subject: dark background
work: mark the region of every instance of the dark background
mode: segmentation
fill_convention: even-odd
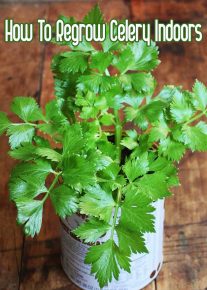
[[[180,176],[182,185],[174,191],[175,195],[166,202],[165,242],[164,249],[164,264],[161,272],[157,279],[145,289],[152,290],[207,290],[207,153],[189,153],[180,164]],[[16,208],[8,201],[8,190],[7,186],[10,169],[14,163],[7,155],[8,146],[6,137],[0,137],[0,290],[23,290],[76,289],[63,273],[60,266],[59,223],[58,219],[54,214],[49,203],[45,206],[43,226],[40,235],[33,240],[24,237],[20,228],[16,226]],[[3,19],[12,18],[17,22],[36,22],[39,17],[54,22],[61,13],[67,16],[74,16],[81,19],[96,1],[34,1],[30,0],[22,1],[0,0],[0,110],[9,112],[9,104],[14,96],[34,96],[42,106],[53,97],[53,82],[50,67],[51,56],[60,49],[52,44],[40,44],[37,39],[30,43],[3,43]],[[130,1],[118,0],[102,0],[101,5],[108,19],[113,18],[130,18],[134,21],[141,22],[153,22],[155,18],[165,21],[172,19],[180,22],[201,23],[204,37],[202,42],[182,43],[161,43],[160,48],[160,57],[163,63],[154,71],[160,88],[163,84],[183,85],[185,89],[190,89],[196,77],[207,85],[207,1],[175,0],[166,1],[162,0],[134,0]]]

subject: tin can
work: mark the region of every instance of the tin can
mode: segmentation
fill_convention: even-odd
[[[131,274],[123,270],[120,270],[119,281],[113,279],[110,284],[102,289],[107,290],[138,290],[143,288],[154,280],[158,274],[161,268],[163,260],[163,240],[164,218],[164,200],[160,200],[153,203],[155,209],[154,213],[155,217],[155,233],[149,233],[145,234],[146,245],[149,253],[145,254],[133,254],[131,257]],[[99,290],[100,288],[98,283],[94,276],[90,272],[90,265],[85,265],[84,260],[85,256],[89,247],[89,246],[83,243],[74,236],[70,231],[75,228],[83,222],[84,218],[76,214],[61,221],[61,248],[62,252],[61,257],[62,266],[66,274],[73,283],[85,290]]]

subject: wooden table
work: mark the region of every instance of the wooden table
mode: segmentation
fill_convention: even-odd
[[[174,191],[175,195],[166,202],[166,211],[164,257],[164,264],[161,272],[157,279],[145,289],[152,290],[203,290],[207,288],[207,153],[199,153],[188,155],[180,165],[180,176],[182,185]],[[23,236],[20,228],[16,226],[16,209],[8,200],[8,193],[7,184],[10,170],[14,163],[7,155],[8,146],[6,137],[1,137],[0,144],[0,170],[1,174],[0,185],[1,190],[0,199],[0,290],[24,290],[79,289],[67,279],[61,268],[60,261],[59,224],[49,202],[45,208],[43,227],[39,236],[32,240]],[[202,43],[167,43],[161,45],[161,56],[162,63],[155,72],[160,87],[164,84],[183,84],[184,88],[190,88],[196,77],[203,82],[207,83],[207,48],[206,29],[207,9],[206,1],[167,1],[137,0],[131,1],[118,0],[112,1],[104,0],[102,6],[108,18],[132,17],[136,21],[152,21],[156,18],[166,21],[173,17],[179,21],[202,22],[205,35]],[[53,83],[50,65],[51,56],[60,49],[50,44],[41,44],[35,39],[31,44],[0,42],[0,110],[9,111],[9,104],[13,97],[17,95],[34,96],[43,107],[47,101],[53,97]],[[3,34],[3,18],[13,18],[18,22],[37,22],[37,18],[44,18],[53,23],[60,13],[76,16],[79,20],[92,5],[95,1],[76,1],[53,3],[20,4],[16,3],[0,4],[0,36]]]

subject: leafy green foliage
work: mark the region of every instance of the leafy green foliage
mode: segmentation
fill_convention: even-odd
[[[148,161],[147,154],[143,154],[142,156],[133,159],[129,159],[125,164],[123,168],[123,170],[125,173],[130,182],[132,182],[137,178],[145,174],[146,174],[149,169],[148,165],[149,165]]]
[[[140,41],[137,43],[129,44],[120,54],[118,58],[114,61],[115,66],[118,68],[121,73],[125,72],[129,70],[135,70],[150,71],[156,67],[159,63],[158,56],[158,49],[153,42],[151,46],[147,46],[147,45],[144,41]]]
[[[181,143],[170,139],[171,138],[165,138],[167,139],[163,139],[160,143],[159,152],[170,159],[175,161],[179,161],[183,156],[185,152],[185,145]]]
[[[117,79],[113,77],[96,75],[82,75],[84,76],[80,76],[78,80],[78,87],[80,90],[87,91],[87,90],[92,91],[95,93],[101,92],[105,92],[112,88],[112,86],[116,85],[117,81]]]
[[[185,126],[183,127],[184,141],[187,146],[193,151],[197,150],[199,151],[203,151],[207,150],[207,126],[204,122],[200,121],[197,125],[193,127],[191,126]]]
[[[193,92],[195,96],[194,101],[193,99],[193,103],[195,107],[195,108],[202,111],[206,109],[207,103],[207,89],[204,84],[196,80],[196,81],[193,88]]]
[[[131,231],[140,233],[141,232],[154,232],[154,217],[151,213],[155,210],[154,209],[151,205],[151,199],[144,194],[140,192],[138,192],[137,188],[133,186],[129,187],[126,193],[125,200],[122,206],[122,212],[120,220],[120,224],[125,228],[126,228]]]
[[[114,42],[109,39],[109,24],[106,24],[106,39],[97,45],[86,41],[86,37],[75,47],[71,41],[63,41],[57,44],[68,47],[69,51],[61,52],[54,56],[51,67],[54,75],[56,98],[47,103],[45,109],[41,110],[35,100],[29,97],[16,97],[12,102],[11,111],[22,120],[17,123],[11,122],[5,113],[0,112],[0,134],[6,132],[11,149],[8,154],[21,162],[13,169],[9,183],[10,199],[16,204],[18,212],[18,221],[23,227],[26,234],[32,236],[39,233],[42,222],[43,206],[47,199],[51,199],[56,214],[62,218],[78,213],[86,214],[86,221],[74,229],[73,233],[85,243],[98,243],[89,248],[85,262],[91,265],[91,270],[99,282],[100,288],[106,285],[114,278],[118,280],[120,269],[130,272],[130,257],[132,253],[148,253],[145,242],[145,233],[153,233],[155,221],[154,202],[171,195],[171,188],[180,184],[178,176],[177,164],[183,156],[186,150],[199,151],[207,151],[207,87],[197,79],[191,92],[175,86],[165,86],[155,96],[156,82],[151,73],[159,64],[158,49],[154,43],[149,46],[143,40],[135,43]],[[104,24],[103,16],[97,4],[81,21],[87,24]],[[73,17],[60,16],[64,23],[79,24]],[[113,33],[117,34],[116,26]]]
[[[10,124],[10,123],[9,119],[8,119],[6,114],[4,112],[0,112],[0,135],[7,129]]]
[[[98,69],[102,74],[106,69],[111,63],[113,58],[113,55],[109,53],[105,52],[97,52],[93,54],[92,54],[90,67],[93,69]]]
[[[82,240],[83,240],[87,243],[92,243],[96,242],[99,238],[106,234],[106,232],[110,230],[110,225],[107,223],[103,221],[93,218],[80,225],[80,226],[73,231],[73,233],[77,236]]]
[[[75,73],[79,72],[83,73],[87,68],[88,65],[87,54],[86,54],[82,52],[67,52],[61,55],[65,56],[64,57],[60,62],[59,68],[61,73]]]
[[[86,193],[80,200],[80,209],[82,214],[92,215],[103,220],[107,222],[110,220],[113,207],[114,207],[115,203],[112,196],[110,192],[107,192],[104,190],[98,185],[95,186],[87,188]]]
[[[35,150],[35,146],[33,144],[27,143],[19,147],[14,149],[14,150],[9,151],[9,155],[13,158],[18,160],[29,161],[35,158],[36,157]]]
[[[91,272],[94,273],[99,282],[101,288],[106,285],[108,285],[108,282],[111,282],[113,276],[117,281],[119,276],[120,270],[120,268],[125,268],[128,272],[129,270],[129,258],[122,259],[124,258],[122,257],[117,246],[116,245],[112,240],[108,240],[108,241],[100,245],[94,246],[92,246],[86,256],[85,261],[88,264],[92,264],[92,267]]]
[[[24,226],[24,230],[25,234],[30,236],[33,237],[40,232],[42,221],[43,205],[42,201],[37,200],[23,199],[21,200],[16,203],[18,211],[18,215],[17,219],[18,223],[23,224]]]
[[[84,18],[83,21],[85,24],[99,24],[104,23],[103,15],[100,9],[98,4],[94,6],[88,13]]]
[[[60,185],[51,191],[50,196],[51,199],[56,212],[61,218],[64,218],[71,215],[77,211],[78,207],[77,205],[78,201],[77,195],[74,189],[68,187],[64,185]]]
[[[10,180],[9,184],[10,194],[10,199],[14,201],[20,201],[25,198],[29,199],[33,199],[34,198],[40,194],[46,192],[47,190],[42,179],[40,179],[37,177],[27,177],[26,175],[22,176],[15,176],[14,174]]]
[[[44,180],[50,172],[51,174],[53,171],[50,163],[44,160],[38,159],[34,161],[36,162],[30,163],[25,162],[16,165],[12,172],[12,176],[24,176],[25,179],[27,179],[28,175],[32,177],[37,177],[40,181],[43,177]]]
[[[45,119],[44,118],[44,117],[36,102],[34,98],[28,97],[17,97],[13,99],[13,101],[11,107],[12,112],[19,116],[19,118],[25,121],[26,122],[31,122],[41,120]]]
[[[13,124],[9,125],[7,132],[7,134],[9,137],[9,142],[12,149],[16,148],[20,146],[25,143],[31,143],[34,136],[35,130],[33,126],[29,124],[23,123],[25,124]]]
[[[93,165],[93,164],[83,157],[81,156],[75,155],[73,156],[64,158],[63,163],[63,170],[64,168],[63,176],[64,182],[73,186],[81,185],[82,187],[86,187],[86,186],[95,184],[96,180],[95,175],[95,169]]]
[[[118,225],[117,227],[116,225],[116,230],[118,237],[120,250],[127,255],[129,255],[132,253],[148,253],[148,251],[145,245],[145,241],[142,235],[142,234],[139,233],[135,231],[131,231],[127,229],[127,228],[120,225]]]
[[[57,162],[61,161],[62,157],[61,154],[60,154],[56,151],[52,149],[48,148],[38,147],[40,148],[36,148],[35,153],[36,154],[39,156],[44,157],[49,160]]]
[[[139,181],[137,181],[136,185],[141,192],[152,200],[156,200],[160,198],[165,197],[169,195],[168,188],[166,181],[166,177],[164,173],[162,172],[154,172],[156,173],[146,175],[142,177]]]
[[[67,129],[64,134],[63,145],[63,154],[66,155],[71,155],[75,153],[79,153],[82,149],[85,144],[85,140],[83,138],[82,129],[80,125],[81,124],[74,124],[67,128]]]
[[[186,95],[183,93],[177,90],[174,94],[173,100],[171,104],[171,113],[174,120],[178,123],[182,123],[189,120],[192,116],[194,112],[194,111],[191,105],[187,100]]]

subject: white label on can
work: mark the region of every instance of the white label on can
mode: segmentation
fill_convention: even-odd
[[[108,286],[103,288],[105,290],[136,290],[141,289],[151,282],[157,275],[161,267],[163,259],[162,253],[163,249],[163,238],[164,216],[164,200],[159,200],[152,205],[155,207],[155,233],[149,233],[145,234],[146,245],[149,252],[148,254],[133,254],[131,257],[131,274],[121,269],[118,282],[114,279]],[[81,288],[85,290],[99,290],[100,288],[98,283],[94,276],[90,272],[90,265],[87,265],[83,262],[89,246],[82,243],[69,232],[83,222],[83,218],[77,215],[72,216],[61,221],[62,224],[61,231],[62,265],[65,272],[72,281]]]

